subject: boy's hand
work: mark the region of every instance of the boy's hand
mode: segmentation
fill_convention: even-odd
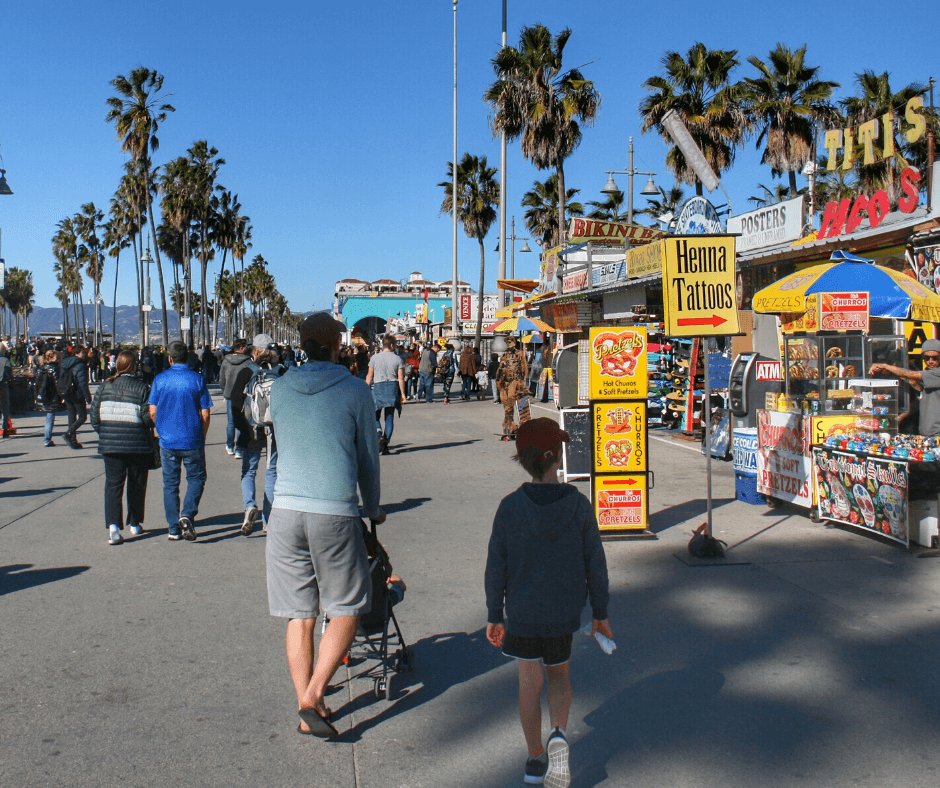
[[[505,628],[504,624],[488,624],[486,635],[488,640],[493,646],[498,648],[502,646],[505,633]]]
[[[592,619],[591,637],[598,631],[609,639],[613,640],[613,635],[607,619],[600,621],[601,620]]]
[[[386,520],[386,512],[380,507],[378,510],[378,514],[375,518],[370,518],[370,522],[371,522],[377,525],[383,524]]]

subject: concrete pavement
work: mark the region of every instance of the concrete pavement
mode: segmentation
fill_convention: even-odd
[[[90,428],[82,429],[83,451],[42,447],[42,415],[16,419],[21,434],[0,444],[0,786],[362,786],[520,786],[525,754],[515,703],[515,668],[486,643],[482,577],[490,525],[498,501],[525,479],[510,457],[514,446],[497,440],[503,411],[490,401],[406,406],[383,466],[383,502],[390,515],[379,536],[410,588],[396,612],[416,655],[416,670],[395,676],[393,701],[375,700],[367,662],[340,669],[330,701],[342,736],[328,744],[296,734],[295,701],[283,654],[284,621],[268,616],[264,574],[264,536],[242,537],[238,463],[224,452],[224,405],[216,389],[208,451],[209,477],[193,543],[166,541],[159,472],[150,476],[147,535],[110,548],[102,515],[103,470]],[[606,543],[611,582],[611,623],[619,649],[608,657],[586,636],[575,635],[572,676],[575,693],[569,726],[574,786],[698,787],[703,786],[934,786],[939,778],[932,756],[938,728],[938,563],[853,532],[816,525],[800,515],[736,502],[730,465],[714,463],[715,532],[732,546],[728,565],[691,566],[678,558],[704,514],[705,462],[696,446],[653,436],[649,452],[656,475],[651,524],[659,539]]]

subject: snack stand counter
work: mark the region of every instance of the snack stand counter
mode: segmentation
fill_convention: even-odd
[[[819,519],[817,487],[814,482],[812,446],[824,444],[826,437],[849,434],[856,428],[855,392],[850,383],[867,370],[873,362],[885,362],[907,367],[906,338],[896,335],[871,335],[860,332],[834,333],[802,333],[784,334],[783,343],[784,392],[780,395],[768,394],[765,409],[757,412],[757,489],[772,507],[787,502],[809,510],[812,519]],[[897,433],[898,414],[907,412],[907,389],[895,386],[894,429]]]

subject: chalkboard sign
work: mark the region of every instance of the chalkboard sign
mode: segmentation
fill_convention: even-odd
[[[560,425],[569,435],[570,441],[563,444],[562,480],[566,482],[573,478],[590,478],[592,459],[592,438],[590,430],[590,414],[588,409],[561,409]]]

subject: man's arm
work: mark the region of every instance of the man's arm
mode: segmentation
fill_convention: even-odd
[[[209,409],[202,409],[200,412],[200,419],[202,423],[202,429],[203,437],[205,440],[209,429],[211,414]],[[155,411],[155,407],[151,406],[151,410]]]
[[[404,372],[403,367],[399,367],[397,372],[399,386],[401,394],[401,397],[403,401],[407,398],[405,387],[404,376]]]
[[[869,375],[875,375],[881,373],[886,373],[891,374],[912,384],[919,391],[923,386],[923,377],[921,371],[901,368],[893,365],[882,363],[875,363],[870,367]]]
[[[374,369],[371,365],[368,369],[365,380],[366,384],[371,386],[374,378]]]
[[[157,406],[150,404],[148,407],[151,421],[155,424],[156,422]]]

